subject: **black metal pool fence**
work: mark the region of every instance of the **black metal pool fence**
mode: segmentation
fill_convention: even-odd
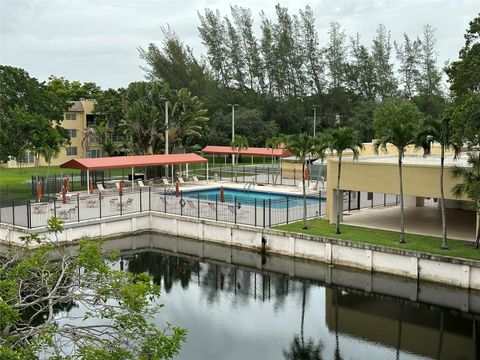
[[[61,199],[53,198],[43,202],[30,201],[0,200],[0,223],[15,225],[27,228],[46,227],[48,220],[52,217],[60,218],[66,223],[86,221],[153,211],[170,214],[263,227],[268,227],[302,220],[304,211],[302,198],[297,195],[288,195],[281,199],[254,199],[250,201],[240,200],[236,198],[228,202],[221,202],[220,193],[213,198],[204,198],[199,194],[193,195],[183,191],[177,195],[173,188],[163,188],[141,187],[134,190],[125,187],[121,195],[116,191],[109,191],[102,193],[91,194],[83,193],[69,193],[64,203]],[[350,211],[367,207],[378,207],[389,206],[398,204],[398,196],[392,195],[352,192],[344,192],[344,211]],[[309,219],[324,216],[326,211],[324,192],[318,191],[307,196],[306,214]]]

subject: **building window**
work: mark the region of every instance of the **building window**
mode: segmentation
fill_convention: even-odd
[[[19,162],[28,164],[36,162],[35,161],[35,157],[33,152],[26,152],[24,155],[23,159]]]
[[[103,154],[102,149],[90,149],[87,154],[87,157],[92,158],[96,158],[103,157]]]
[[[66,113],[65,116],[65,120],[76,120],[76,115],[78,114],[72,113]]]
[[[77,129],[68,129],[70,138],[74,138],[77,137]]]
[[[77,154],[77,147],[68,147],[67,146],[66,151],[67,156],[76,156]]]
[[[91,114],[87,114],[86,117],[86,126],[89,127],[94,127],[98,125],[95,118],[95,115]]]

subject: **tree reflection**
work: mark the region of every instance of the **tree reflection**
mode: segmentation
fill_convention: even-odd
[[[318,360],[322,359],[321,354],[323,347],[322,343],[319,341],[317,345],[314,340],[310,338],[305,342],[304,335],[304,331],[305,309],[306,302],[307,290],[308,285],[303,281],[302,288],[302,305],[301,320],[300,337],[296,334],[290,344],[289,350],[283,352],[284,358],[291,360]]]

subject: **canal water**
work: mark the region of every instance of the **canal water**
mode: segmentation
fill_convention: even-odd
[[[188,340],[183,345],[178,359],[371,359],[474,359],[479,355],[480,293],[428,283],[419,283],[402,278],[370,273],[318,263],[275,256],[263,256],[257,253],[183,239],[151,234],[109,241],[105,243],[105,249],[120,249],[121,259],[115,266],[135,273],[148,272],[162,289],[161,303],[165,305],[155,320],[161,328],[167,322],[188,329]]]

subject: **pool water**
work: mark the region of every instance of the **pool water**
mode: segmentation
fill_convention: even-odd
[[[230,203],[234,203],[248,205],[255,205],[262,207],[265,201],[265,206],[269,207],[271,201],[271,208],[286,208],[288,203],[288,207],[294,207],[303,206],[303,196],[258,191],[224,188],[224,192],[225,202]],[[201,200],[220,201],[220,188],[213,189],[189,191],[183,191],[183,197],[200,198]],[[307,196],[307,205],[311,205],[318,204],[319,200],[318,198],[310,197]],[[320,199],[321,202],[324,199]]]

